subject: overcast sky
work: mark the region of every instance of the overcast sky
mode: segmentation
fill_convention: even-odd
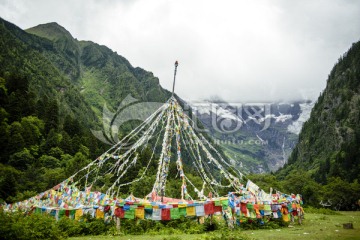
[[[48,22],[57,22],[71,32],[74,37],[80,40],[90,40],[107,46],[129,60],[131,64],[152,72],[159,78],[162,86],[171,91],[173,76],[173,66],[175,59],[179,61],[176,89],[178,95],[187,100],[196,100],[218,98],[228,101],[239,102],[269,101],[317,98],[320,92],[324,89],[329,72],[340,56],[348,50],[352,43],[360,40],[360,0],[301,0],[297,1],[279,0],[236,0],[232,1],[158,0],[107,0],[99,1],[91,0],[63,1],[47,0],[0,0],[0,16],[24,29]]]

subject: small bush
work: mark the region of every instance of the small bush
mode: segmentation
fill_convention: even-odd
[[[107,232],[108,235],[113,236],[123,236],[126,235],[122,232],[120,231],[122,230],[119,231],[116,226],[111,226]]]
[[[94,219],[93,221],[89,222],[85,222],[85,224],[88,230],[88,235],[99,235],[106,234],[113,224],[112,221],[110,224],[106,224],[103,219]]]
[[[79,236],[84,235],[84,230],[83,222],[75,221],[70,219],[66,217],[64,217],[58,221],[57,224],[60,230],[66,237],[75,236]]]
[[[304,209],[305,214],[308,213],[320,214],[329,215],[339,215],[341,214],[335,211],[330,209],[322,208],[321,208],[308,207]]]
[[[240,226],[237,226],[237,228],[240,228],[246,230],[266,229],[276,229],[289,226],[290,222],[286,222],[282,220],[282,218],[266,220],[267,219],[252,219],[246,218],[241,220]]]
[[[207,232],[219,230],[223,228],[225,226],[221,224],[220,224],[218,220],[215,218],[206,218],[204,224],[204,231]]]

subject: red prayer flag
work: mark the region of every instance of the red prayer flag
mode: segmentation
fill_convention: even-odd
[[[222,212],[222,206],[214,206],[214,213],[217,212]]]
[[[160,209],[162,210],[161,215],[161,220],[171,220],[170,211],[170,209],[168,208],[163,208],[165,209]]]
[[[247,208],[246,203],[241,203],[240,209],[242,213],[247,214]]]
[[[123,209],[124,208],[119,207],[115,209],[115,213],[114,213],[116,217],[123,218],[124,218],[125,212]]]
[[[214,202],[212,202],[210,203],[204,204],[204,208],[205,214],[206,215],[214,214]]]

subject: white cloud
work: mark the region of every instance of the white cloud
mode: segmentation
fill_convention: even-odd
[[[38,24],[55,21],[67,28],[74,37],[103,44],[127,58],[135,66],[139,66],[154,73],[165,88],[171,90],[173,75],[173,62],[179,60],[178,76],[176,84],[176,93],[188,100],[196,100],[217,96],[229,101],[268,101],[306,97],[315,98],[325,86],[327,76],[335,62],[352,44],[360,39],[360,4],[356,1],[345,0],[289,1],[284,0],[268,1],[264,0],[252,1],[248,0],[236,1],[170,1],[164,0],[108,1],[82,0],[78,1],[20,0],[14,1],[0,0],[0,10],[2,17],[24,28],[32,27]]]

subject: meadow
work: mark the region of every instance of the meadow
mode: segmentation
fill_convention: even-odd
[[[192,240],[211,239],[252,239],[265,240],[305,239],[314,239],[318,240],[327,239],[360,239],[360,211],[349,211],[345,212],[339,212],[335,215],[331,215],[318,213],[307,213],[303,222],[300,226],[298,223],[291,224],[287,227],[276,229],[239,230],[235,230],[226,232],[222,231],[215,231],[210,233],[200,234],[182,234],[178,233],[170,234],[162,234],[158,235],[154,234],[136,235],[110,236],[112,235],[102,236],[97,236],[75,237],[68,239],[75,240],[94,240],[98,239],[105,240],[115,239],[122,240],[170,240],[187,239]],[[343,223],[352,223],[354,228],[355,229],[343,229]]]

